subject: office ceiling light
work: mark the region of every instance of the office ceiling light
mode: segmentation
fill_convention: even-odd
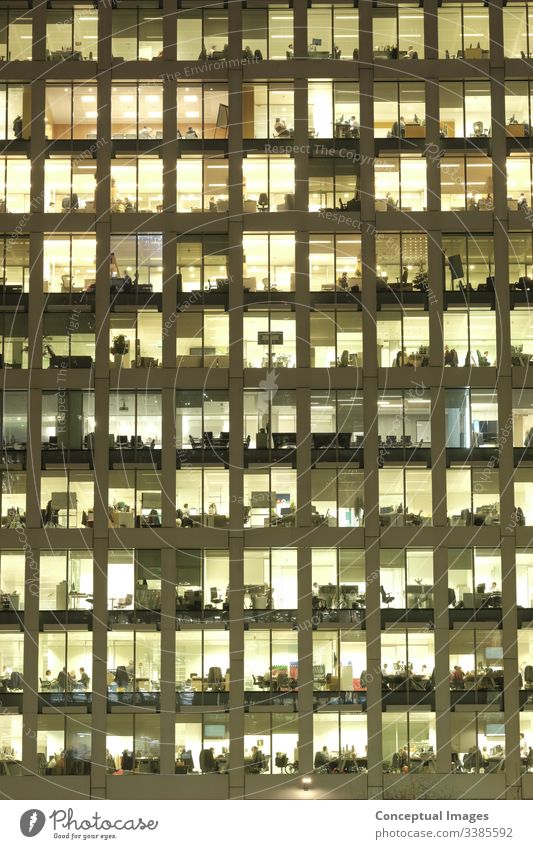
[[[305,776],[302,780],[302,784],[303,788],[304,791],[308,791],[310,789],[311,785],[311,779],[309,776]]]

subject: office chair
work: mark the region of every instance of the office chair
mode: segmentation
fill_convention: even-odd
[[[533,665],[526,665],[524,669],[524,683],[526,688],[529,689],[533,687]]]
[[[260,193],[258,198],[257,205],[259,211],[263,212],[267,210],[269,205],[269,199],[267,193]]]
[[[120,599],[117,600],[117,603],[116,608],[119,609],[123,609],[127,607],[132,604],[133,600],[133,595],[131,594],[127,594],[124,598]]]
[[[339,367],[347,367],[349,363],[349,351],[347,350],[343,350],[343,351],[340,358],[338,362]]]
[[[477,121],[473,123],[473,129],[475,138],[476,137],[480,137],[484,135],[484,126],[482,121]]]
[[[116,445],[118,448],[127,447],[128,447],[129,441],[127,435],[117,435]]]
[[[317,665],[313,665],[313,678],[315,684],[324,684],[325,686],[326,680],[325,665],[321,664]]]
[[[214,685],[219,689],[225,681],[220,667],[210,667],[208,671],[207,680],[207,684]]]
[[[117,666],[114,680],[118,688],[127,688],[129,684],[129,676],[125,666]]]
[[[383,586],[381,586],[380,589],[381,598],[383,603],[388,605],[389,606],[392,601],[394,601],[395,597],[394,597],[389,594],[384,590]]]
[[[456,603],[456,594],[454,589],[452,588],[448,588],[448,606],[450,606],[455,607]]]
[[[211,588],[210,589],[210,600],[212,604],[219,604],[223,602],[225,600],[219,596],[217,587],[213,587]]]

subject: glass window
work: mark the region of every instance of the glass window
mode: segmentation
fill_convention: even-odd
[[[428,550],[409,549],[405,550],[395,549],[381,550],[380,557],[381,606],[403,609],[425,609],[433,607],[433,569],[432,552]]]
[[[295,234],[276,234],[244,233],[243,238],[243,284],[248,291],[293,291],[295,284],[295,274],[294,270],[295,256]]]
[[[482,309],[456,310],[449,309],[444,312],[443,320],[445,351],[445,365],[462,366],[496,366],[496,330],[494,313]]]
[[[479,609],[501,607],[501,561],[499,552],[477,548],[468,550],[450,549],[448,570],[449,576],[450,596],[453,604],[470,609],[474,608]]]
[[[293,391],[282,391],[278,390],[273,393],[262,390],[255,391],[247,390],[244,394],[244,430],[247,442],[250,435],[248,447],[253,449],[260,448],[262,443],[267,442],[263,447],[270,447],[270,434],[272,438],[272,444],[275,449],[285,449],[296,446],[296,397]],[[262,439],[265,434],[267,439]]]
[[[45,134],[48,139],[56,140],[83,139],[96,139],[97,99],[97,90],[95,86],[70,84],[66,86],[54,84],[47,84],[45,95]]]
[[[0,138],[5,139],[13,138],[22,139],[29,139],[31,134],[31,100],[30,87],[14,84],[0,84]]]
[[[137,313],[111,313],[110,320],[110,368],[153,368],[161,365],[162,351],[162,340],[161,317],[159,313],[149,310],[144,310]]]
[[[436,733],[435,714],[428,711],[406,712],[383,713],[382,737],[383,765],[384,771],[396,773],[403,772],[426,772],[435,770],[434,764],[436,748]]]
[[[443,252],[446,257],[445,274],[445,289],[450,290],[459,290],[462,286],[468,289],[478,289],[492,284],[492,277],[494,265],[494,241],[492,237],[473,235],[468,237],[443,234],[442,244]],[[518,246],[523,256],[524,245]]]
[[[503,713],[474,713],[473,712],[451,712],[452,754],[452,771],[472,773],[501,772],[505,765],[505,729]]]
[[[247,214],[258,211],[282,211],[294,208],[294,160],[286,156],[269,156],[249,155],[243,161],[243,211]]]
[[[285,83],[269,84],[251,84],[245,83],[242,91],[243,119],[243,138],[261,138],[288,139],[294,135],[294,93],[292,84]]]
[[[70,59],[96,61],[98,54],[98,15],[96,10],[90,9],[85,5],[76,4],[70,9],[49,9],[46,18],[46,55],[48,60],[62,62]]]
[[[111,97],[112,127],[112,134],[114,139],[162,139],[162,85],[154,83],[140,83],[136,85],[127,85],[121,84],[113,87]]]

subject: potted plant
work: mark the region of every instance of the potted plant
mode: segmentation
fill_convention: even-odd
[[[111,348],[110,346],[110,352],[114,357],[114,361],[115,365],[120,367],[122,363],[122,359],[129,351],[129,342],[123,334],[113,337]]]

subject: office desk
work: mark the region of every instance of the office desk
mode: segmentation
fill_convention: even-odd
[[[501,593],[480,593],[464,592],[462,600],[465,608],[490,608],[501,607]]]
[[[529,135],[529,128],[527,124],[523,123],[513,123],[511,124],[506,124],[505,128],[507,135],[512,137],[519,138],[523,138]]]
[[[71,591],[69,594],[69,603],[71,609],[80,609],[81,602],[86,600],[90,597],[87,593]]]
[[[379,512],[379,520],[380,526],[384,527],[397,526],[405,526],[405,513],[399,513],[395,511],[390,512]]]
[[[419,675],[408,675],[405,673],[389,675],[382,675],[382,688],[386,690],[401,690],[399,691],[413,690],[422,692],[431,689],[429,679]]]
[[[405,138],[414,139],[425,139],[426,135],[426,129],[425,125],[410,123],[406,123],[405,128]]]
[[[130,511],[117,511],[113,510],[110,514],[111,519],[113,523],[113,526],[123,528],[135,528],[135,514]]]
[[[488,51],[484,51],[480,48],[466,48],[464,51],[464,60],[476,60],[484,58],[482,53],[488,53]]]
[[[425,608],[429,608],[433,606],[433,587],[430,585],[415,584],[413,585],[407,585],[407,601],[408,607]]]
[[[486,690],[490,689],[503,690],[504,684],[504,678],[503,671],[494,671],[492,672],[468,673],[464,676],[465,690]]]

